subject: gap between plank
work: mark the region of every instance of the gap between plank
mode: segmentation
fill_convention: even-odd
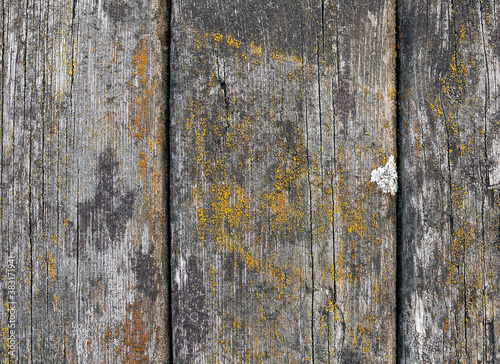
[[[166,328],[167,362],[171,363],[174,362],[173,347],[173,317],[172,304],[173,300],[172,287],[172,242],[171,219],[171,195],[170,191],[171,183],[171,175],[170,171],[171,167],[170,138],[171,133],[170,129],[171,121],[170,105],[171,93],[170,85],[171,81],[171,57],[172,35],[172,0],[165,0],[166,4],[165,18],[166,28],[163,35],[165,38],[165,52],[164,56],[165,62],[164,68],[165,80],[165,123],[164,128],[165,132],[164,149],[164,158],[165,178],[164,187],[165,191],[164,198],[164,204],[166,216],[165,239],[166,258],[164,276],[168,285],[167,290],[166,304],[167,308],[166,317]]]
[[[400,150],[400,145],[402,138],[402,132],[400,123],[401,117],[401,106],[400,102],[402,93],[400,78],[400,69],[401,65],[400,52],[401,31],[400,24],[400,11],[399,0],[394,0],[395,14],[395,30],[394,34],[395,38],[395,86],[396,90],[395,107],[396,139],[396,165],[398,178],[398,182],[396,198],[396,217],[395,221],[396,227],[396,272],[395,276],[396,294],[395,306],[396,310],[395,314],[396,318],[395,326],[396,344],[396,364],[404,363],[404,344],[403,332],[400,325],[402,313],[401,307],[402,293],[402,245],[403,243],[401,225],[402,218],[402,203],[401,199],[402,191],[402,181],[401,177],[402,171],[402,164]]]

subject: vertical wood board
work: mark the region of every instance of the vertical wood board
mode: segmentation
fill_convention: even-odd
[[[360,1],[355,4],[331,1],[281,2],[276,3],[229,1],[211,2],[173,1],[170,111],[171,193],[173,340],[174,362],[384,362],[395,362],[395,223],[396,199],[370,182],[371,171],[384,165],[395,152],[395,15],[393,1]]]
[[[499,163],[500,143],[498,90],[500,58],[498,11],[495,1],[461,2],[435,0],[424,2],[404,1],[400,2],[400,46],[401,64],[399,69],[401,110],[400,115],[400,176],[402,188],[400,198],[401,256],[400,357],[402,362],[494,362],[500,360],[498,343],[499,271]]]
[[[9,254],[14,257],[16,315],[14,332],[6,330],[14,312],[2,304],[2,362],[71,363],[160,363],[168,360],[167,278],[166,271],[164,130],[166,103],[166,3],[159,1],[99,1],[81,0],[11,1],[3,0],[2,5],[2,131],[1,200],[2,280],[8,278]],[[9,301],[8,289],[2,291],[3,304]]]

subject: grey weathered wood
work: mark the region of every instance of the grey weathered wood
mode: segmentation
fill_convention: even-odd
[[[170,132],[173,289],[173,362],[395,362],[395,199],[370,181],[370,173],[395,154],[394,4],[386,0],[350,2],[220,2],[174,1]],[[161,1],[3,1],[1,16],[1,245],[3,282],[9,281],[9,253],[15,256],[17,362],[168,362],[167,273],[166,269],[164,143],[166,24],[167,10]],[[401,233],[399,359],[405,362],[494,362],[498,360],[498,322],[500,141],[498,99],[499,36],[496,3],[490,0],[467,4],[433,0],[424,3],[400,0],[400,175],[402,187],[398,219]],[[7,360],[8,289],[2,290],[2,361]]]
[[[4,1],[2,5],[2,39],[1,80],[2,100],[1,199],[2,279],[6,278],[7,256],[15,252],[18,314],[15,327],[19,345],[12,362],[61,363],[115,363],[164,362],[168,360],[167,282],[165,248],[165,161],[164,151],[166,96],[166,3],[155,0],[125,1]],[[9,337],[3,330],[2,363],[9,359],[5,340]],[[2,330],[7,326],[7,310],[2,303]],[[4,289],[2,301],[8,300]]]
[[[499,361],[499,257],[499,194],[498,190],[499,116],[499,15],[496,1],[459,2],[436,0],[421,2],[402,0],[400,4],[400,48],[401,144],[400,153],[401,205],[399,222],[401,229],[401,275],[400,358],[405,363],[428,362],[482,362],[493,363]]]
[[[30,133],[31,125],[27,117],[23,97],[26,88],[23,45],[26,41],[26,34],[27,22],[25,16],[27,9],[25,0],[15,3],[3,4],[2,92],[2,220],[2,268],[4,273],[8,267],[7,257],[11,255],[15,257],[15,287],[16,297],[11,307],[15,321],[12,326],[17,341],[16,355],[24,362],[30,357],[31,340],[29,336],[31,319],[31,311],[29,305],[21,303],[30,301],[31,262],[30,251],[30,221],[28,212],[30,207],[29,178]],[[6,305],[2,305],[2,330],[7,327],[6,317],[11,318],[8,314]],[[3,290],[3,302],[11,301]],[[26,244],[15,244],[23,240]],[[6,350],[4,338],[2,347]],[[12,350],[16,349],[13,345]]]
[[[171,77],[171,174],[173,325],[174,362],[395,362],[395,197],[383,193],[370,179],[371,170],[384,164],[395,151],[395,44],[394,3],[380,0],[351,3],[330,1],[280,2],[256,1],[173,1]]]

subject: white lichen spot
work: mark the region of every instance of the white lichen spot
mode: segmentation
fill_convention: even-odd
[[[398,179],[394,156],[390,156],[390,157],[385,166],[377,168],[371,172],[371,182],[377,183],[384,193],[390,193],[394,196],[397,191],[397,177]]]

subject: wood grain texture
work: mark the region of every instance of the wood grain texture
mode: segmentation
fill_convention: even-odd
[[[499,360],[499,264],[499,180],[500,124],[499,94],[500,28],[498,6],[495,1],[462,2],[435,0],[422,2],[403,0],[400,4],[400,45],[401,147],[400,151],[401,211],[401,255],[402,261],[400,362],[469,363],[493,363]]]
[[[17,317],[15,321],[18,344],[14,353],[8,353],[8,311],[2,304],[2,362],[27,363],[158,363],[168,361],[168,351],[165,255],[164,156],[166,33],[167,8],[164,2],[153,0],[125,1],[60,0],[52,1],[2,0],[2,55],[1,64],[2,114],[1,219],[2,279],[6,280],[9,254],[15,255]],[[3,304],[8,301],[8,290],[2,289]]]
[[[251,363],[320,362],[331,363],[368,362],[395,362],[395,197],[385,194],[370,180],[370,173],[395,154],[395,14],[393,1],[358,1],[354,3],[330,1],[279,2],[255,1],[177,1],[173,1],[170,114],[172,265],[174,362],[187,363],[247,362]]]

